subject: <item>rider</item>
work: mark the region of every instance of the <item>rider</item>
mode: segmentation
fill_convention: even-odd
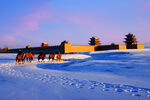
[[[42,60],[43,62],[46,56],[46,54],[41,51],[40,52],[40,53],[38,57],[38,62],[41,58]]]
[[[55,53],[53,53],[49,55],[49,60],[52,59],[52,61],[53,61],[55,57]]]
[[[60,61],[61,60],[62,54],[59,52],[58,51],[57,60]]]
[[[22,51],[20,50],[19,49],[18,54],[22,54]]]
[[[23,56],[24,58],[24,53],[20,50],[19,50],[17,55],[16,58],[16,64],[18,60],[19,65],[21,61],[24,63],[24,59]]]

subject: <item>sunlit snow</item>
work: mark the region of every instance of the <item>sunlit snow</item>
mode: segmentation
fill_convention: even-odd
[[[46,60],[42,63],[37,62],[37,55],[32,63],[27,63],[20,65],[15,65],[15,60],[16,54],[0,54],[0,100],[149,100],[150,98],[150,49],[146,49],[142,50],[111,50],[107,51],[87,52],[72,54],[64,54],[63,57],[67,61],[54,61],[54,62]]]

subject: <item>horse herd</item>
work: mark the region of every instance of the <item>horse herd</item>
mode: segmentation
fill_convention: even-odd
[[[34,57],[35,57],[35,53],[27,52],[25,54],[22,52],[18,52],[18,53],[16,57],[16,64],[24,64],[25,62],[26,61],[31,63],[32,62]],[[63,54],[59,54],[61,53],[59,52],[56,57],[56,60],[55,57],[55,53],[53,53],[49,54],[49,62],[51,58],[53,62],[55,60],[58,61],[63,60],[61,59],[62,55]],[[43,62],[45,59],[46,58],[46,54],[41,52],[40,53],[38,56],[38,62]]]

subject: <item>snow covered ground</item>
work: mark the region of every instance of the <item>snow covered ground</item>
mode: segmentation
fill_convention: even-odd
[[[26,63],[22,65],[16,65],[15,60],[16,54],[0,54],[0,100],[150,100],[150,49],[145,49],[143,50],[114,50],[108,51],[88,52],[73,54],[69,54],[63,55],[63,59],[69,59],[66,61],[57,62],[55,61],[53,62],[45,60],[45,63],[37,63],[37,56],[32,63]]]

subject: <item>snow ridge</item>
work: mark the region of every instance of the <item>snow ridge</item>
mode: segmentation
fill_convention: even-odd
[[[77,88],[87,88],[89,90],[93,90],[98,89],[102,91],[110,91],[120,93],[126,93],[133,96],[138,97],[143,97],[150,98],[150,90],[149,88],[145,88],[133,86],[121,84],[116,84],[106,83],[99,81],[85,80],[73,79],[63,76],[55,76],[52,74],[48,72],[41,73],[37,72],[29,72],[23,71],[17,68],[16,70],[15,67],[16,65],[13,63],[7,63],[5,64],[1,64],[0,67],[0,72],[4,74],[10,75],[10,76],[22,78],[34,80],[47,84],[56,84],[64,86],[69,86]],[[20,67],[22,66],[18,66],[16,67]]]

